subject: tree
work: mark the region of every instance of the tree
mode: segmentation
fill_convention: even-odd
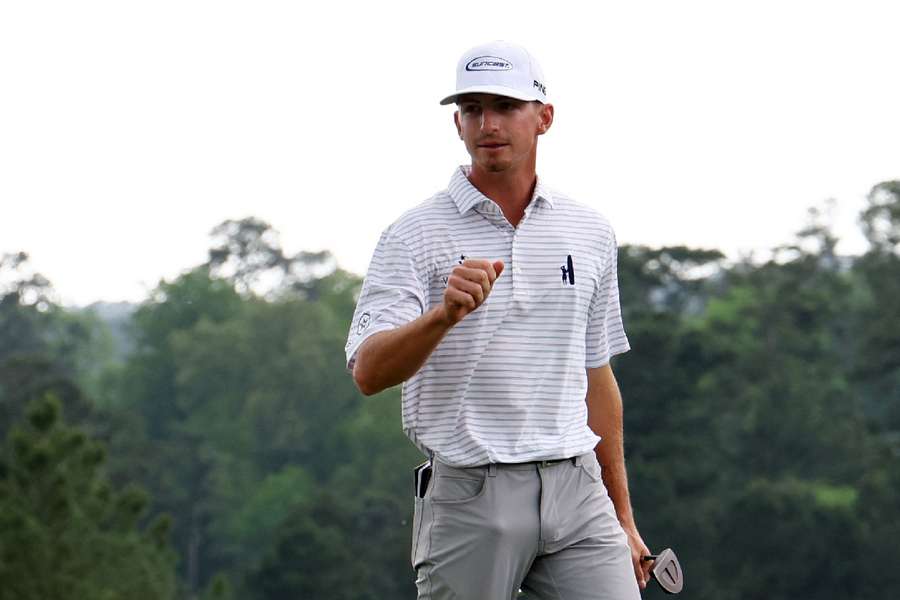
[[[855,381],[864,393],[868,417],[875,428],[890,438],[900,439],[900,303],[896,302],[900,294],[900,181],[888,181],[875,186],[869,195],[869,204],[859,217],[870,246],[870,250],[855,263],[854,270],[860,284],[858,319],[854,324],[857,353],[853,362]],[[900,449],[900,441],[894,441],[894,447]]]
[[[864,234],[874,250],[884,253],[896,253],[900,248],[900,180],[893,180],[880,183],[873,187],[868,196],[868,205],[860,215],[860,221],[862,225]]]
[[[145,493],[134,486],[116,490],[103,478],[101,471],[105,458],[104,447],[76,429],[66,426],[60,417],[60,401],[50,395],[30,404],[25,425],[14,429],[9,436],[0,463],[0,575],[0,600],[44,600],[55,598],[86,600],[127,598],[131,600],[162,600],[175,598],[174,557],[166,542],[168,520],[162,517],[146,527],[138,525],[148,501]]]
[[[128,473],[137,475],[143,485],[152,490],[155,500],[154,509],[178,516],[173,525],[173,542],[184,558],[180,565],[190,590],[198,590],[205,579],[201,565],[209,517],[204,501],[207,496],[213,460],[204,449],[202,438],[185,431],[181,424],[190,416],[178,401],[177,386],[178,365],[173,348],[176,333],[190,329],[200,322],[222,322],[242,311],[241,298],[227,281],[212,278],[205,266],[187,272],[172,282],[162,282],[134,314],[133,319],[135,349],[113,380],[114,390],[109,394],[119,398],[108,414],[109,420],[128,425],[127,435],[108,429],[108,438],[113,445],[115,459],[111,465],[113,478],[122,478]]]
[[[328,251],[313,252],[302,251],[292,256],[286,255],[281,246],[278,232],[267,223],[251,216],[238,221],[227,220],[212,230],[214,245],[210,250],[207,265],[213,275],[230,281],[238,292],[244,295],[255,295],[271,299],[286,295],[315,299],[321,288],[317,283],[337,268],[334,259]]]
[[[761,598],[780,600],[800,598],[862,598],[867,583],[860,575],[866,562],[877,560],[866,546],[862,529],[858,524],[858,493],[853,488],[810,483],[790,478],[774,482],[767,479],[752,480],[731,496],[725,512],[731,517],[722,523],[721,538],[728,541],[711,558],[720,574],[717,591],[712,597],[724,599]]]
[[[23,252],[7,253],[0,256],[0,298],[14,297],[14,303],[37,307],[40,310],[44,310],[52,303],[53,291],[49,281],[43,276],[30,268],[28,254]]]
[[[283,524],[271,548],[257,568],[248,575],[245,585],[254,599],[261,600],[291,600],[295,598],[327,598],[335,600],[379,600],[383,598],[403,598],[415,593],[409,562],[409,528],[402,525],[396,516],[402,512],[397,500],[360,488],[356,496],[325,490],[297,507]]]
[[[31,270],[26,252],[3,255],[0,259],[0,439],[4,438],[11,424],[21,419],[28,402],[52,393],[58,397],[70,418],[81,425],[90,419],[92,407],[79,386],[79,377],[86,365],[85,359],[96,355],[91,351],[99,331],[98,325],[89,318],[71,315],[53,302],[54,293],[50,284],[43,276]]]

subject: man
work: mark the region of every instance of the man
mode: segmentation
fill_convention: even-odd
[[[515,598],[519,587],[538,599],[638,599],[651,565],[640,558],[649,554],[632,517],[623,455],[621,398],[608,360],[629,348],[620,317],[614,233],[606,220],[594,211],[550,189],[536,177],[536,140],[551,127],[554,115],[541,69],[524,48],[496,41],[467,51],[458,64],[456,91],[440,103],[456,103],[455,126],[471,157],[471,166],[457,169],[447,189],[406,213],[381,235],[360,296],[346,348],[348,365],[361,392],[369,395],[403,382],[402,418],[404,431],[431,461],[422,471],[415,501],[412,560],[420,599],[503,600]]]

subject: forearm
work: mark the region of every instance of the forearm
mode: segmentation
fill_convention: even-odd
[[[630,500],[624,456],[622,399],[615,379],[608,365],[599,369],[589,370],[588,403],[588,423],[591,429],[602,438],[595,451],[602,470],[602,478],[621,524],[625,529],[636,529]]]
[[[448,320],[443,306],[439,305],[413,321],[390,331],[384,331],[373,335],[365,341],[358,351],[353,369],[353,377],[359,389],[366,395],[371,395],[403,382],[419,370],[452,326]]]
[[[598,445],[597,454],[602,467],[602,478],[615,508],[619,520],[625,530],[636,528],[631,505],[626,472],[623,455],[621,449],[617,452],[611,452],[609,447],[605,447],[606,439]]]
[[[393,330],[374,334],[362,344],[357,353],[352,375],[358,387],[365,395],[371,395],[398,384],[412,377],[422,366],[452,326],[479,307],[488,296],[496,279],[503,270],[503,261],[492,262],[485,259],[466,259],[450,273],[442,303],[415,320]]]

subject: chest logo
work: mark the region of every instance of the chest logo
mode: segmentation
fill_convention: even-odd
[[[562,281],[563,285],[569,284],[570,285],[575,285],[575,275],[574,264],[572,256],[568,254],[566,264],[560,267],[562,274]]]
[[[441,277],[441,281],[442,281],[444,285],[448,285],[449,275],[445,275]],[[459,260],[456,262],[460,265],[462,265],[464,261],[465,261],[467,257],[463,254],[461,254]]]

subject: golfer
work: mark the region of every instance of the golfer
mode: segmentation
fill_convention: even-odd
[[[548,101],[548,87],[538,63],[523,47],[497,41],[468,50],[458,62],[455,91],[440,102],[455,105],[454,125],[472,160],[454,171],[447,188],[404,214],[382,233],[364,282],[346,345],[347,363],[360,390],[369,396],[402,382],[402,429],[429,460],[417,470],[411,558],[420,600],[509,600],[521,589],[542,600],[636,600],[647,581],[650,564],[639,559],[649,554],[632,516],[623,453],[622,402],[609,360],[629,348],[620,315],[614,233],[608,221],[596,211],[552,189],[536,176],[537,141],[553,124],[554,108]]]

